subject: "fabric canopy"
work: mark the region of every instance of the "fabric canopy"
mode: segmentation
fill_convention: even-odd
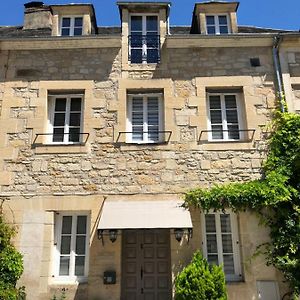
[[[180,206],[184,203],[182,201],[174,200],[168,200],[164,201],[160,200],[147,201],[143,200],[132,201],[120,200],[112,200],[110,201],[105,201],[98,226],[98,230],[113,229],[139,229],[146,228],[144,229],[157,228],[192,228],[192,223],[189,211]]]

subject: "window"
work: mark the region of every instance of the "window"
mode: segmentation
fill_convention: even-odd
[[[130,19],[130,25],[129,48],[129,61],[132,63],[158,63],[160,59],[160,41],[158,25],[158,17],[155,15],[132,15]]]
[[[48,140],[51,143],[63,143],[68,144],[77,143],[81,142],[82,136],[81,132],[82,122],[82,115],[83,99],[82,95],[62,95],[60,96],[50,96],[49,101],[49,120],[50,122],[49,127],[51,133]]]
[[[227,15],[208,15],[207,17],[206,15],[206,20],[207,34],[228,34],[229,32],[228,19]]]
[[[83,27],[83,18],[81,17],[62,17],[61,20],[61,36],[78,36],[82,35]]]
[[[237,281],[242,279],[240,261],[237,222],[237,218],[236,214],[230,212],[222,213],[216,212],[218,213],[210,213],[202,215],[203,241],[203,252],[210,264],[223,265],[226,280],[231,281]]]
[[[55,225],[56,227],[56,248],[55,271],[55,276],[59,279],[69,279],[79,280],[82,278],[87,276],[88,266],[89,233],[89,222],[88,215],[79,213],[60,213],[56,215]]]
[[[242,138],[241,134],[240,123],[241,115],[240,117],[239,100],[239,94],[235,93],[208,93],[208,102],[209,118],[208,123],[210,131],[209,136],[209,140],[239,140]]]
[[[128,142],[139,143],[151,143],[160,142],[162,139],[162,135],[160,131],[162,130],[162,96],[159,94],[138,94],[136,95],[129,95],[128,98],[128,118],[127,118],[129,133],[127,140]]]

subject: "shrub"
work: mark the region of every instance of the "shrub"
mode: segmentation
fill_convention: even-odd
[[[225,276],[221,266],[209,265],[206,259],[202,255],[198,250],[194,255],[192,260],[190,264],[184,268],[180,274],[178,274],[175,280],[175,300],[227,300],[227,296],[225,282]]]

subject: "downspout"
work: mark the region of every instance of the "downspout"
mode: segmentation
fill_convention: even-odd
[[[170,15],[169,17],[170,13],[170,6],[172,5],[168,4],[168,8],[167,15],[168,13],[167,18],[167,35],[170,35]]]
[[[279,93],[279,97],[280,105],[281,112],[285,112],[284,95],[284,91],[283,87],[281,69],[279,59],[279,47],[282,40],[282,38],[279,33],[278,36],[277,34],[273,39],[273,49],[272,47],[274,65],[278,89]]]

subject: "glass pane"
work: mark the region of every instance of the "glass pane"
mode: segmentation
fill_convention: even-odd
[[[81,113],[71,113],[70,116],[70,124],[68,125],[73,126],[80,126],[81,117]]]
[[[236,99],[235,95],[225,95],[225,105],[226,109],[231,108],[237,108],[236,103]]]
[[[72,236],[62,236],[61,241],[61,251],[60,249],[61,254],[70,254],[71,237]]]
[[[234,267],[234,262],[233,255],[223,255],[224,270],[225,274],[235,274]]]
[[[215,24],[215,20],[214,16],[206,16],[206,24],[209,25],[214,25]]]
[[[74,36],[81,36],[82,34],[82,28],[74,28]]]
[[[219,20],[219,24],[222,25],[227,25],[227,16],[223,15],[225,16],[218,16]]]
[[[81,98],[71,98],[71,106],[70,110],[73,111],[81,111]]]
[[[231,226],[230,215],[228,214],[222,214],[221,216],[220,214],[221,228],[221,232],[224,233],[230,233],[231,231]]]
[[[72,216],[63,216],[62,227],[62,234],[71,234],[72,226]]]
[[[141,126],[134,126],[132,129],[133,133],[132,134],[132,140],[135,141],[142,141],[143,139],[143,127]]]
[[[54,128],[53,133],[53,140],[51,141],[56,142],[63,142],[64,140],[64,128]]]
[[[213,124],[217,124],[215,123],[219,124],[222,123],[222,114],[221,110],[211,110],[210,112],[211,122]]]
[[[83,256],[77,256],[75,259],[75,275],[78,276],[84,276],[85,257]]]
[[[159,115],[158,111],[156,112],[149,112],[148,115],[148,125],[158,125],[159,123]]]
[[[132,16],[131,19],[131,31],[142,31],[142,16]]]
[[[70,259],[69,257],[61,256],[60,258],[60,262],[59,275],[62,276],[68,276],[69,274],[69,267]]]
[[[159,133],[158,126],[151,126],[151,128],[148,128],[148,139],[151,141],[158,141],[159,139]]]
[[[222,125],[214,125],[210,126],[212,127],[212,139],[223,139],[223,130]]]
[[[140,34],[142,33],[133,33],[130,39],[130,44],[131,48],[142,48],[143,44],[143,39],[144,39],[142,35]]]
[[[70,128],[69,131],[69,142],[79,142],[80,140],[80,128]]]
[[[157,16],[147,16],[146,19],[146,27],[147,25],[146,30],[149,31],[156,31],[157,33],[158,29],[158,23]]]
[[[62,21],[62,27],[70,27],[71,21],[71,19],[69,18],[63,18]]]
[[[55,111],[65,111],[66,109],[66,99],[56,99],[55,107]]]
[[[62,28],[62,30],[61,35],[64,36],[70,36],[70,29],[68,28]]]
[[[216,31],[214,26],[208,26],[207,29],[207,34],[216,34]]]
[[[230,123],[238,123],[238,115],[236,110],[226,110],[226,114],[227,122]]]
[[[218,257],[217,255],[209,255],[208,254],[207,259],[210,265],[211,264],[217,265],[219,264]]]
[[[77,27],[82,27],[83,23],[83,18],[81,17],[76,17],[74,21],[74,26]]]
[[[210,253],[218,253],[217,242],[217,236],[214,234],[208,234],[207,236],[206,234],[207,244],[207,252]]]
[[[232,236],[231,234],[222,234],[222,241],[223,249],[223,253],[233,253]]]
[[[155,34],[151,33],[147,33],[146,41],[147,47],[147,53],[149,50],[149,48],[153,48],[158,52],[159,41],[159,37]]]
[[[159,106],[158,103],[158,98],[156,97],[148,97],[148,100],[147,105],[148,111],[151,110],[155,110],[157,111]]]
[[[228,138],[231,139],[236,139],[236,140],[240,139],[240,136],[239,129],[238,125],[228,125]]]
[[[77,234],[86,234],[86,228],[87,220],[87,216],[78,216],[77,219]]]
[[[206,214],[205,217],[205,224],[206,232],[210,233],[211,232],[216,232],[215,217],[215,215],[213,214]]]
[[[135,111],[143,111],[143,98],[135,97],[134,99],[133,97],[132,104],[132,110]]]
[[[157,49],[147,49],[147,63],[158,63],[159,59],[159,50]]]
[[[220,26],[219,28],[220,34],[227,34],[228,32],[228,27],[226,26]]]
[[[64,126],[65,124],[65,113],[55,113],[54,118],[54,126]]]
[[[211,109],[221,109],[221,105],[220,96],[209,96],[210,108]]]
[[[131,49],[131,63],[142,63],[142,57],[143,57],[142,53],[142,49]]]
[[[76,239],[76,254],[83,254],[83,255],[85,254],[86,240],[86,236],[77,236]]]

